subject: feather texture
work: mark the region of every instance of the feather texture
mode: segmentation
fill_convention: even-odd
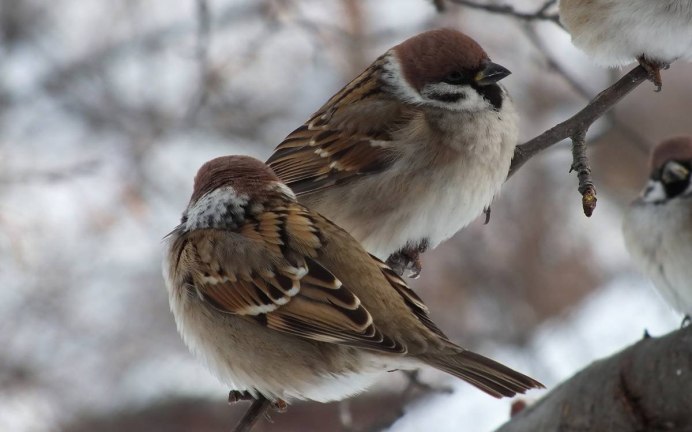
[[[224,232],[217,230],[197,230],[183,235],[184,240],[181,244],[180,259],[190,264],[195,271],[191,272],[191,283],[200,297],[221,312],[238,315],[255,317],[255,321],[272,329],[316,341],[335,343],[394,353],[406,353],[403,345],[384,335],[375,327],[372,317],[355,295],[315,259],[322,246],[321,233],[312,220],[307,209],[296,203],[285,202],[251,217],[235,233],[258,243],[270,254],[283,255],[282,259],[269,268],[253,268],[240,272],[226,267],[226,263],[217,258],[234,252],[229,250],[218,253],[204,253],[231,247]]]
[[[310,193],[351,180],[358,176],[381,171],[391,164],[396,156],[392,149],[392,133],[402,128],[411,118],[411,107],[404,107],[394,98],[382,90],[379,76],[384,61],[381,57],[374,64],[336,94],[303,125],[291,133],[277,147],[267,163],[282,181],[298,195]]]

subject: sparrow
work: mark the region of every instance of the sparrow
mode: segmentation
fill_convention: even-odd
[[[399,274],[410,268],[415,278],[420,272],[419,254],[449,238],[469,223],[488,207],[507,177],[518,134],[516,112],[506,90],[497,82],[510,74],[509,70],[492,62],[479,44],[461,32],[449,29],[438,29],[419,34],[390,49],[377,59],[363,72],[333,96],[299,128],[289,134],[266,161],[282,181],[296,193],[300,202],[323,215],[350,233],[372,254],[394,266]]]
[[[537,381],[485,357],[454,345],[430,319],[426,305],[387,265],[368,254],[354,238],[324,217],[299,203],[291,190],[261,161],[246,156],[228,156],[211,160],[202,166],[196,176],[192,196],[179,224],[168,237],[164,273],[172,312],[184,342],[220,380],[239,392],[277,402],[299,399],[324,402],[339,400],[363,391],[385,372],[429,365],[466,381],[495,397],[510,396],[543,386]]]
[[[652,154],[650,178],[640,197],[633,202],[625,215],[623,226],[623,232],[627,247],[633,260],[639,269],[650,278],[665,301],[676,310],[688,316],[692,313],[692,136],[684,136],[666,140],[656,146]]]
[[[660,92],[662,85],[660,71],[676,59],[692,60],[692,0],[559,0],[559,12],[561,23],[571,35],[573,43],[601,65],[612,67],[622,66],[637,61],[645,68]]]

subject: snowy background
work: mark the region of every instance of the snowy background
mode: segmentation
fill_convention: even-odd
[[[426,0],[269,0],[201,1],[129,0],[90,2],[74,0],[1,0],[0,5],[0,351],[0,430],[20,432],[114,430],[225,431],[247,406],[226,407],[227,390],[194,361],[177,336],[160,273],[161,239],[175,226],[190,195],[194,173],[205,160],[224,154],[249,154],[264,160],[279,141],[387,48],[425,29],[446,26],[463,30],[481,43],[493,60],[514,71],[505,81],[522,114],[522,142],[579,110],[587,100],[548,65],[544,52],[528,37],[532,34],[589,95],[594,95],[623,72],[599,69],[570,44],[568,35],[551,22],[526,25],[516,20],[454,6],[441,15]],[[620,235],[621,212],[645,182],[647,150],[662,138],[691,131],[692,65],[679,63],[664,73],[664,92],[656,94],[647,82],[626,98],[607,119],[594,128],[591,153],[600,202],[592,219],[583,217],[567,145],[556,146],[527,164],[508,184],[494,204],[490,225],[478,221],[424,258],[424,274],[412,284],[430,306],[434,320],[455,340],[531,375],[551,387],[591,362],[633,343],[648,329],[654,336],[674,329],[680,322],[631,265]],[[422,372],[425,382],[453,387],[454,393],[401,395],[405,380],[397,373],[367,394],[339,404],[298,404],[256,430],[388,430],[490,431],[508,419],[511,401],[494,399],[432,370]],[[533,11],[540,2],[512,1],[519,10]],[[535,390],[524,398],[535,401],[543,393]]]

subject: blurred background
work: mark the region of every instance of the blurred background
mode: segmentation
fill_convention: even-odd
[[[444,26],[460,29],[480,41],[492,59],[514,72],[505,82],[520,109],[522,142],[573,114],[624,71],[599,69],[570,44],[568,35],[552,22],[519,20],[451,4],[441,13],[427,0],[187,0],[124,0],[101,2],[70,0],[0,0],[0,336],[0,431],[228,431],[248,405],[226,406],[227,391],[186,350],[176,332],[161,275],[162,238],[176,225],[191,193],[193,174],[206,159],[227,154],[248,154],[264,160],[283,137],[299,125],[330,96],[387,49],[422,30]],[[599,202],[593,218],[583,217],[575,176],[568,173],[572,155],[564,142],[530,161],[510,180],[493,206],[489,225],[480,220],[423,258],[423,277],[411,283],[428,303],[433,317],[453,340],[518,368],[552,387],[589,363],[636,341],[646,328],[658,335],[676,327],[680,322],[630,264],[620,235],[621,212],[646,181],[648,149],[663,137],[692,132],[689,112],[692,105],[691,64],[675,63],[664,75],[663,93],[654,93],[651,83],[641,85],[590,131],[590,149]],[[511,401],[498,401],[434,371],[422,371],[421,380],[452,392],[404,391],[407,379],[395,372],[369,393],[338,404],[293,404],[286,414],[273,414],[274,423],[261,422],[256,431],[391,431],[491,430],[508,419]],[[543,1],[512,1],[519,11],[535,11]],[[542,396],[537,390],[524,398],[530,401]]]

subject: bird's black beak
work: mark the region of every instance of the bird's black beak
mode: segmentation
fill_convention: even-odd
[[[486,63],[484,68],[475,75],[474,80],[478,85],[483,86],[493,84],[497,82],[511,74],[509,70],[502,66],[498,64],[491,62]]]

